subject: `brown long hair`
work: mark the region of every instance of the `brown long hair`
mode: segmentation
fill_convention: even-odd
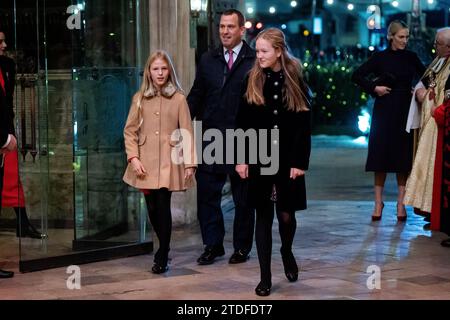
[[[267,40],[272,44],[273,48],[281,50],[280,62],[282,70],[286,80],[283,87],[283,100],[286,104],[288,110],[297,112],[304,111],[308,111],[306,93],[301,89],[305,87],[302,72],[302,68],[300,60],[292,56],[288,51],[284,33],[280,30],[276,28],[269,28],[258,34],[256,40],[261,39]],[[264,105],[265,101],[263,93],[263,89],[266,76],[257,60],[250,71],[248,85],[245,97],[249,103],[259,105]]]

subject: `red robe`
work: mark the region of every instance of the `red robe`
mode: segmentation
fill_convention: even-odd
[[[19,176],[18,163],[18,155],[17,151],[15,152],[10,152],[5,155],[4,166],[4,181],[2,196],[2,202],[1,204],[3,208],[8,207],[25,207],[24,194],[22,186],[20,180]]]
[[[443,153],[444,139],[445,111],[446,107],[450,106],[450,99],[439,106],[435,111],[433,116],[437,124],[438,128],[438,134],[436,151],[435,166],[434,170],[433,193],[432,207],[431,220],[431,229],[436,231],[440,231],[441,225],[441,204],[442,182]]]

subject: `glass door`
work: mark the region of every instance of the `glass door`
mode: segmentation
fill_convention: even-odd
[[[2,29],[7,37],[8,49],[7,54],[15,62],[16,80],[14,94],[14,106],[15,116],[14,120],[15,130],[18,142],[18,155],[17,162],[11,165],[18,167],[17,183],[15,187],[18,195],[16,202],[9,205],[15,210],[16,230],[16,237],[7,243],[19,243],[20,260],[37,258],[48,253],[49,165],[48,112],[48,92],[46,65],[45,33],[42,14],[45,10],[37,0],[7,1],[1,3]]]
[[[148,252],[152,250],[145,207],[140,193],[130,189],[121,181],[126,164],[122,134],[132,96],[140,85],[142,65],[140,56],[147,33],[142,34],[140,30],[148,10],[142,7],[139,0],[121,0],[117,1],[93,0],[80,1],[64,0],[2,0],[0,6],[0,26],[8,34],[11,54],[17,65],[17,78],[15,94],[16,128],[19,144],[19,174],[24,193],[24,208],[19,218],[25,232],[11,241],[19,243],[21,271],[31,271]],[[36,232],[29,235],[31,229]]]
[[[131,243],[139,239],[139,230],[145,230],[145,223],[142,227],[140,223],[146,221],[146,212],[138,192],[130,190],[127,185],[123,183],[122,179],[127,163],[124,151],[123,130],[128,114],[129,105],[140,78],[138,68],[74,68],[73,73],[73,79],[74,135],[75,139],[74,144],[75,231],[75,238],[74,245],[77,249],[87,249]]]

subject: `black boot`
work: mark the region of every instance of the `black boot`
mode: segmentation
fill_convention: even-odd
[[[41,233],[37,231],[34,227],[29,221],[28,217],[26,213],[26,209],[23,207],[18,207],[14,208],[16,215],[17,219],[16,228],[16,236],[19,237],[25,238],[26,237],[36,239],[42,239],[43,237]]]

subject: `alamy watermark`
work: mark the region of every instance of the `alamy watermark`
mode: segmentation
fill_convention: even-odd
[[[381,288],[381,269],[379,266],[375,265],[371,265],[367,267],[366,273],[370,274],[366,282],[367,288],[370,290],[376,290],[374,289],[380,290]]]
[[[81,30],[81,11],[82,9],[77,5],[72,5],[67,8],[66,13],[70,15],[66,22],[66,25],[69,30]]]
[[[171,155],[171,159],[173,163],[178,165],[190,160],[195,159],[194,163],[201,164],[226,164],[231,165],[240,163],[251,164],[258,164],[262,165],[260,175],[273,175],[277,173],[279,168],[279,142],[280,138],[279,129],[249,129],[245,131],[241,129],[227,129],[223,131],[214,128],[210,128],[203,131],[202,121],[194,121],[194,137],[191,136],[190,132],[184,129],[178,129],[173,132],[170,138],[173,147]],[[191,154],[193,140],[195,143],[196,155]],[[204,142],[209,142],[205,147]],[[182,148],[182,155],[180,148]]]
[[[381,29],[381,10],[379,6],[377,5],[372,5],[368,6],[367,11],[370,15],[367,19],[366,24],[368,29],[372,30],[376,29],[377,30]]]
[[[80,266],[72,265],[68,267],[67,266],[66,273],[70,275],[66,281],[66,287],[70,290],[81,290],[81,270]]]

